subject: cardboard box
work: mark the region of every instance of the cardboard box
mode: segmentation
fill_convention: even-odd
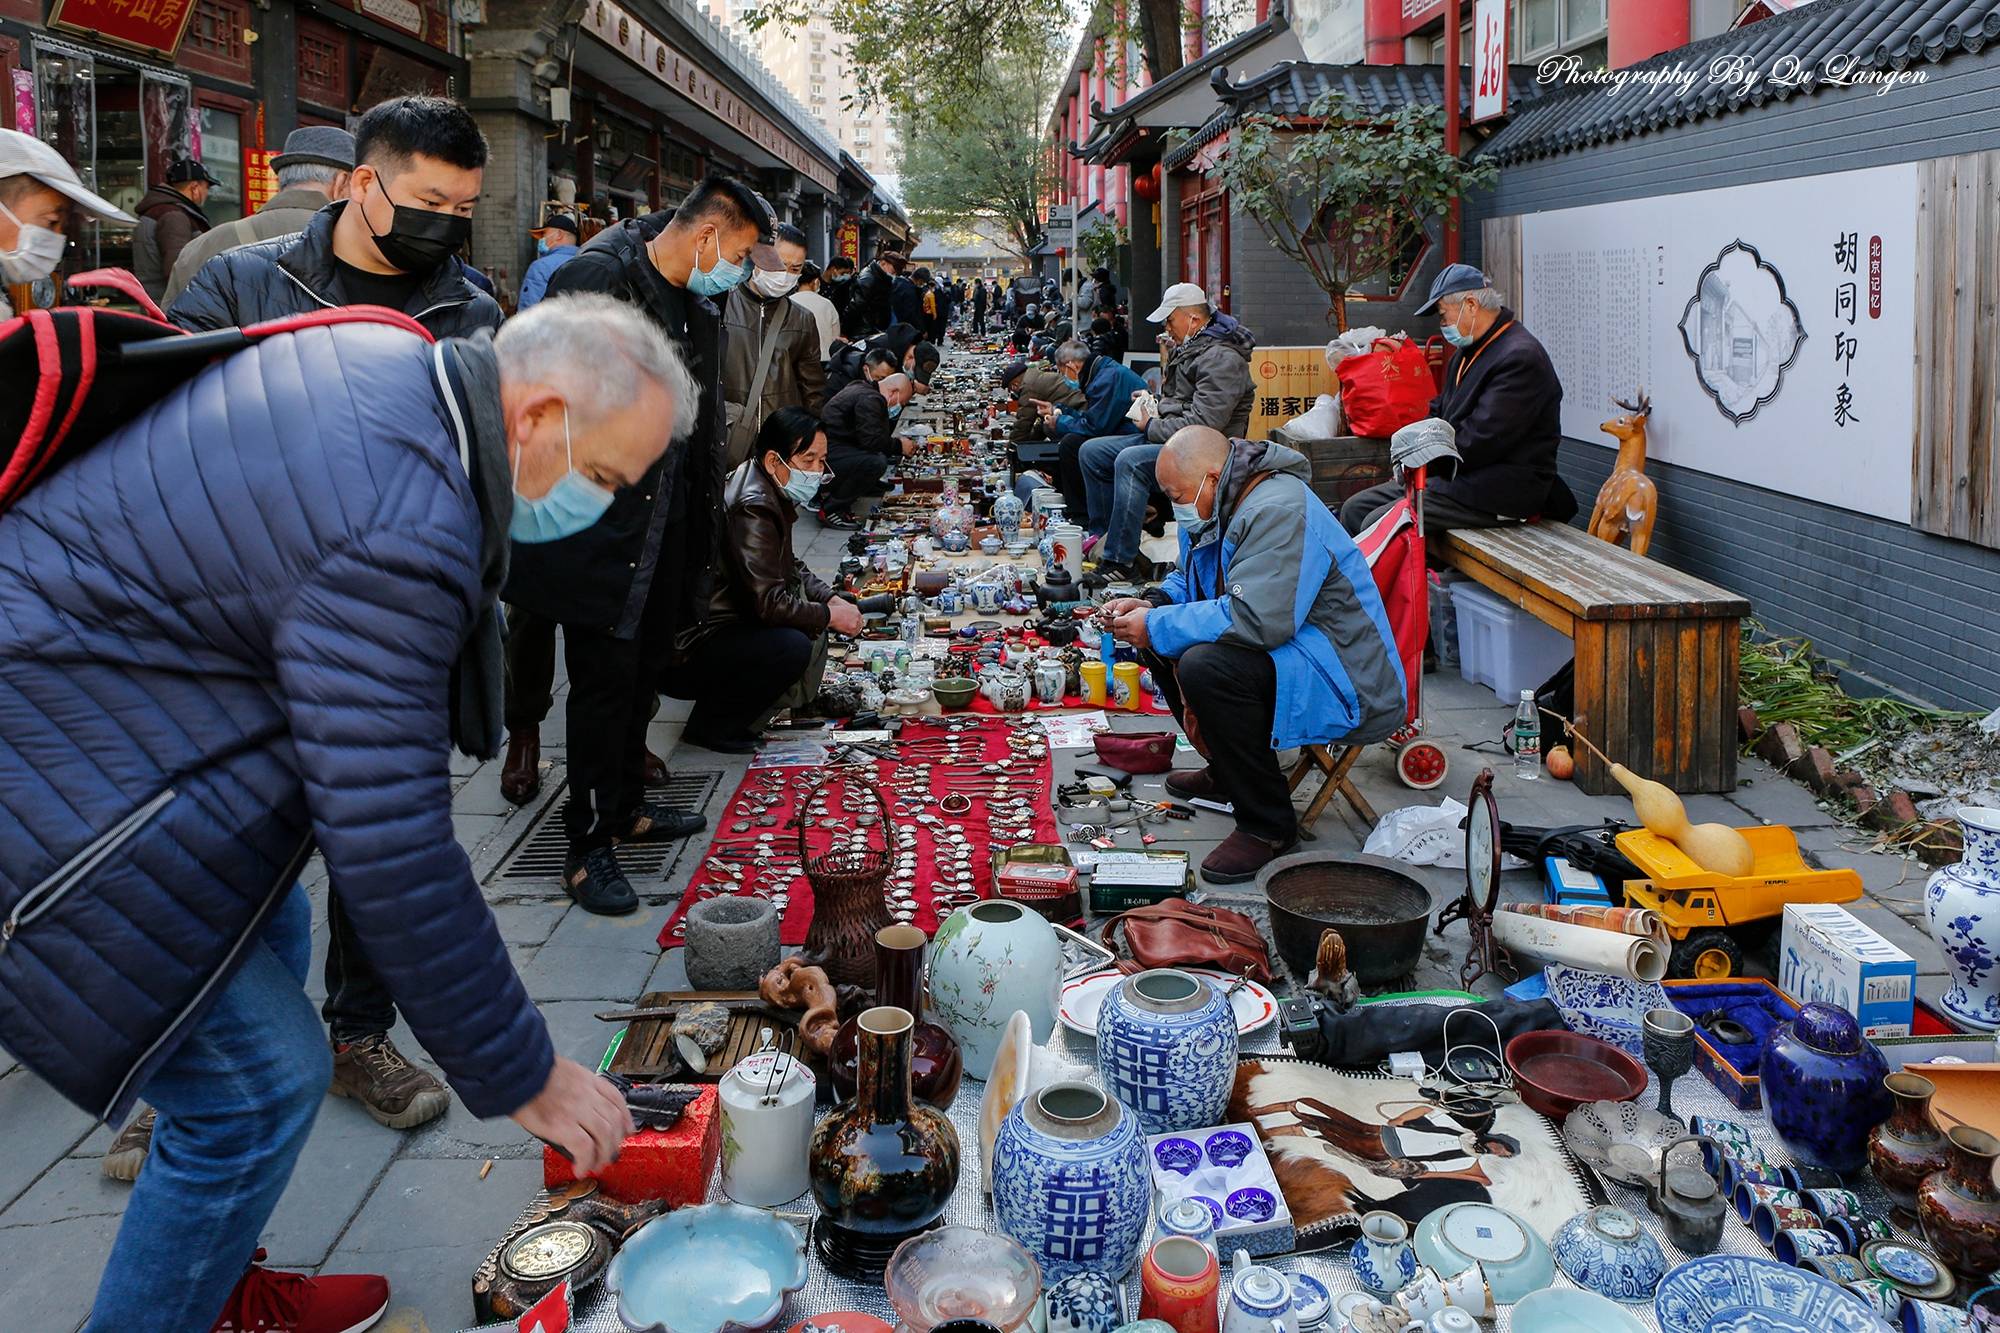
[[[708,1185],[718,1165],[721,1141],[717,1087],[710,1085],[689,1105],[678,1123],[666,1130],[640,1130],[628,1137],[617,1161],[598,1176],[604,1194],[626,1203],[663,1199],[678,1207],[704,1203],[708,1197]],[[544,1147],[544,1186],[552,1189],[569,1183],[576,1177],[570,1161],[550,1147]]]
[[[1911,1030],[1917,967],[1913,959],[1838,904],[1787,904],[1783,910],[1778,979],[1782,988],[1803,1003],[1826,1003],[1853,1013],[1868,1038],[1907,1036]]]

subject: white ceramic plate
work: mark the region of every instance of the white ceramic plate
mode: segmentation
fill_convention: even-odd
[[[1059,995],[1058,1017],[1063,1025],[1083,1036],[1095,1038],[1099,1012],[1106,997],[1124,975],[1115,969],[1105,969],[1077,977],[1064,984]],[[1274,1020],[1277,1015],[1277,1001],[1270,990],[1257,982],[1238,978],[1216,969],[1189,967],[1180,970],[1205,979],[1227,992],[1241,980],[1241,985],[1229,998],[1236,1017],[1239,1035],[1247,1034]]]

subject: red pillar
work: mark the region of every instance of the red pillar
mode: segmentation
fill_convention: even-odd
[[[1607,12],[1608,32],[1608,64],[1614,69],[1630,66],[1665,51],[1687,44],[1690,39],[1689,9],[1687,5],[1663,4],[1656,0],[1609,0]]]
[[[1403,56],[1403,24],[1400,0],[1367,0],[1365,18],[1366,64],[1401,64]]]
[[[1090,115],[1087,103],[1087,72],[1079,75],[1077,90],[1071,95],[1076,124],[1075,139],[1080,144],[1089,138]],[[1074,174],[1070,198],[1080,211],[1087,184],[1087,166],[1079,158],[1070,158]]]
[[[1100,36],[1095,42],[1095,58],[1091,73],[1092,96],[1099,105],[1107,103],[1107,42]],[[1091,166],[1090,198],[1095,201],[1103,201],[1106,194],[1105,182],[1106,172],[1102,164]]]

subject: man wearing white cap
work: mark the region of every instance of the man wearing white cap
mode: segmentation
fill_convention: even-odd
[[[1144,437],[1116,436],[1088,441],[1078,453],[1093,521],[1101,522],[1102,541],[1096,550],[1098,573],[1114,580],[1133,575],[1149,495],[1154,487],[1154,465],[1163,443],[1186,426],[1206,426],[1234,439],[1246,435],[1253,392],[1249,366],[1256,343],[1252,332],[1228,315],[1214,310],[1201,286],[1183,282],[1169,287],[1148,320],[1163,325],[1170,345],[1156,414],[1138,420]]]
[[[0,128],[0,319],[12,317],[27,300],[22,291],[53,275],[62,262],[66,248],[65,227],[72,203],[102,221],[131,226],[138,220],[84,187],[75,170],[49,145],[30,135]]]

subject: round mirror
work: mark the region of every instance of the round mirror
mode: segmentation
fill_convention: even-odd
[[[1492,793],[1492,772],[1483,770],[1475,781],[1469,798],[1466,822],[1466,869],[1469,897],[1484,911],[1490,913],[1496,906],[1501,859],[1499,819]]]

